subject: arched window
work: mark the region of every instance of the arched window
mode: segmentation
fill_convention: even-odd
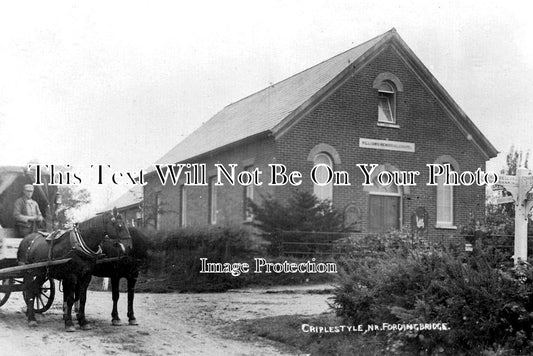
[[[381,83],[378,89],[378,121],[391,124],[396,124],[396,90],[391,82],[386,81]]]
[[[364,187],[363,190],[369,193],[368,228],[369,231],[376,232],[384,232],[401,228],[402,224],[402,203],[403,189],[393,183],[386,185],[381,185],[377,178],[380,172],[385,171],[400,171],[396,167],[386,163],[377,167],[373,172],[371,178],[373,185]]]
[[[316,154],[313,161],[315,166],[320,164],[325,165],[317,168],[316,173],[317,182],[326,182],[328,179],[331,170],[333,170],[333,163],[331,157],[325,153],[321,152]],[[314,184],[313,192],[316,197],[321,200],[326,200],[333,201],[333,185],[332,180],[329,184],[323,185]],[[326,167],[325,166],[329,166],[330,170]]]
[[[454,187],[450,185],[444,185],[445,176],[437,176],[436,183],[437,183],[436,192],[436,206],[437,210],[436,223],[436,228],[444,228],[455,229],[454,220]],[[450,165],[451,169],[459,174],[462,172],[458,162],[450,155],[441,155],[436,159],[434,163],[443,165],[448,164]]]
[[[374,179],[373,183],[375,188],[369,192],[369,230],[376,232],[384,232],[400,228],[401,208],[401,192],[398,186],[393,183],[387,186],[380,185],[378,181]]]
[[[392,127],[397,127],[397,118],[396,114],[397,96],[397,92],[403,92],[403,84],[395,75],[389,72],[382,72],[374,79],[373,88],[378,90],[378,125]]]
[[[454,227],[453,220],[454,215],[453,202],[453,186],[449,185],[444,185],[445,178],[443,174],[437,177],[437,216],[436,223],[437,227],[443,228],[450,227]]]

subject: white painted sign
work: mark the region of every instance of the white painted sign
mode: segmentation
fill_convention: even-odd
[[[505,175],[499,175],[498,178],[498,184],[505,186],[517,187],[518,185],[518,180],[517,176]]]
[[[512,194],[512,196],[516,199],[518,192],[518,178],[517,176],[505,175],[499,175],[498,178],[498,183],[493,185],[491,187],[493,191],[502,191],[504,190]],[[501,204],[503,203],[499,203],[497,204]]]
[[[369,148],[387,150],[409,152],[415,152],[415,145],[414,143],[394,141],[384,140],[371,139],[367,138],[359,138],[359,147],[364,148]]]
[[[504,187],[500,184],[493,184],[491,187],[492,191],[500,191],[504,190]]]

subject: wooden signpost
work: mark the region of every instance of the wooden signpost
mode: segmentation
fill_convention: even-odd
[[[499,176],[498,184],[493,187],[493,190],[502,190],[504,189],[512,194],[512,196],[506,196],[498,198],[496,202],[499,204],[509,203],[514,201],[515,205],[515,228],[514,255],[515,265],[520,260],[527,261],[527,231],[529,212],[533,206],[533,196],[529,193],[533,187],[533,175],[529,175],[529,170],[522,167],[518,167],[516,176],[509,176],[507,175]]]

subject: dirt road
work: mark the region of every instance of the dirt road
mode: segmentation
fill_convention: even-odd
[[[61,306],[62,294],[59,292],[51,309],[42,315],[38,315],[39,327],[29,328],[22,310],[24,306],[20,292],[12,294],[8,302],[0,308],[0,355],[53,355],[57,356],[66,355],[275,355],[286,354],[274,343],[266,340],[240,341],[231,336],[231,322],[241,319],[249,319],[288,314],[315,314],[327,311],[328,307],[327,302],[328,295],[303,293],[267,293],[263,290],[250,290],[213,294],[137,294],[135,302],[136,317],[141,325],[137,326],[127,326],[126,309],[126,295],[122,293],[119,303],[119,313],[123,320],[123,326],[111,326],[110,315],[112,304],[110,292],[89,292],[87,310],[87,315],[93,326],[93,330],[87,331],[76,330],[73,334],[64,332]]]

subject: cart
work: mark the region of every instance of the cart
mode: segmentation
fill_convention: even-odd
[[[39,271],[55,265],[63,264],[68,262],[72,259],[65,259],[55,260],[18,266],[16,259],[4,259],[0,260],[0,264],[3,268],[0,269],[0,307],[6,303],[13,292],[22,292],[25,301],[27,298],[24,281],[24,277],[30,275],[35,274]],[[42,313],[46,311],[52,306],[55,295],[55,284],[53,278],[47,278],[40,287],[39,293],[34,300],[34,311],[37,313]]]
[[[56,260],[36,263],[19,266],[17,260],[17,250],[22,239],[15,232],[15,222],[12,216],[15,201],[21,194],[24,184],[31,184],[35,182],[35,174],[25,167],[11,166],[0,166],[0,307],[6,303],[13,292],[22,292],[26,301],[26,295],[24,277],[35,275],[51,266],[68,262],[71,259]],[[41,175],[42,184],[35,187],[33,199],[37,202],[44,218],[44,224],[43,229],[49,231],[54,224],[55,211],[60,203],[57,192],[57,186],[49,185],[50,175],[45,171]],[[53,279],[49,278],[40,286],[40,293],[34,300],[35,312],[41,313],[51,308],[55,295],[55,284]]]

